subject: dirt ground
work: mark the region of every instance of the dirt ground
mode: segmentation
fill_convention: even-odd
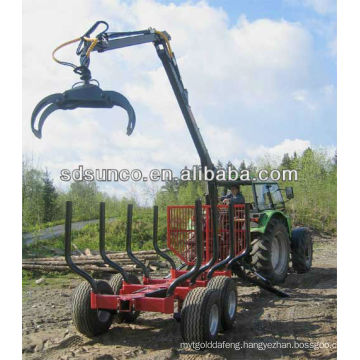
[[[108,333],[93,339],[86,338],[77,333],[71,321],[70,308],[70,297],[74,288],[80,281],[77,277],[47,278],[37,286],[34,279],[23,287],[23,359],[95,359],[99,360],[122,359],[235,359],[336,359],[336,283],[337,279],[336,260],[336,239],[316,236],[315,240],[313,268],[308,274],[300,275],[291,272],[282,288],[290,294],[290,298],[279,298],[275,295],[259,288],[242,283],[238,280],[238,311],[234,330],[219,334],[218,343],[222,348],[200,351],[189,349],[181,349],[180,325],[170,316],[156,313],[142,313],[135,324],[113,324]],[[224,348],[224,344],[233,348]]]

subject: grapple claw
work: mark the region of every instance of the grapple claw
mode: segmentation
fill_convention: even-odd
[[[57,101],[61,101],[63,97],[63,95],[59,93],[55,94],[53,94],[48,96],[41,100],[35,108],[34,108],[31,119],[31,128],[34,135],[40,139],[42,136],[42,130],[43,124],[47,116],[52,112],[58,108],[52,110],[51,112],[48,112],[46,107],[49,105],[52,107]],[[38,115],[43,109],[45,109],[43,113],[40,118],[37,128],[36,130],[35,126],[35,122]],[[44,117],[45,112],[48,114]]]
[[[127,129],[127,134],[129,137],[132,133],[135,127],[136,120],[136,116],[133,108],[127,98],[121,94],[117,92],[113,91],[103,91],[103,92],[108,98],[113,105],[121,107],[127,111],[129,119]]]
[[[58,109],[69,110],[82,107],[83,108],[111,108],[114,106],[118,106],[124,109],[128,115],[127,135],[131,135],[134,129],[136,121],[136,118],[134,110],[129,101],[121,94],[114,91],[103,91],[99,86],[87,83],[83,85],[78,86],[66,91],[62,94],[59,93],[48,96],[41,100],[32,113],[31,122],[32,131],[36,137],[41,138],[43,125],[47,117],[53,112]],[[37,128],[35,128],[36,119],[41,111],[43,111],[40,117]]]

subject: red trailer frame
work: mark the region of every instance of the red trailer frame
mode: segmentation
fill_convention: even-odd
[[[71,202],[67,202],[65,242],[65,249],[66,259],[70,267],[77,273],[86,279],[91,284],[90,303],[91,309],[106,310],[117,312],[144,311],[158,312],[170,314],[175,312],[175,301],[177,301],[177,311],[181,310],[182,303],[189,291],[196,287],[205,287],[210,279],[209,277],[210,269],[201,272],[200,266],[205,264],[215,256],[214,266],[224,264],[225,270],[213,269],[211,276],[224,276],[231,277],[232,273],[231,268],[225,266],[232,260],[238,259],[246,255],[249,232],[249,214],[248,207],[244,204],[232,206],[231,213],[228,205],[218,205],[218,211],[219,215],[218,220],[219,229],[218,236],[214,238],[211,233],[211,225],[210,206],[206,205],[202,206],[199,200],[200,206],[171,206],[167,207],[167,242],[169,249],[187,265],[193,265],[192,270],[183,270],[172,268],[168,277],[160,279],[152,279],[145,270],[142,284],[132,284],[126,281],[125,277],[119,294],[110,295],[98,293],[95,280],[72,262],[70,254],[71,244],[71,213],[72,206]],[[106,263],[123,273],[123,269],[108,258],[105,253],[105,204],[101,202],[100,213],[100,253]],[[187,258],[190,252],[185,240],[184,234],[189,237],[199,239],[205,238],[197,248],[199,259]],[[127,251],[130,258],[144,266],[131,252],[131,238],[132,206],[128,205],[128,214],[127,239],[129,241]],[[154,207],[154,246],[157,253],[164,258],[169,257],[160,251],[157,245],[157,207]],[[213,244],[214,240],[223,242],[217,255],[213,253]],[[233,235],[231,238],[231,218],[233,225]],[[232,245],[234,256],[229,257]]]

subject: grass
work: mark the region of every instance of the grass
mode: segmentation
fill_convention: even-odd
[[[70,280],[80,279],[78,278],[80,277],[73,273],[69,269],[69,272],[45,272],[47,273],[35,271],[22,270],[22,286],[27,288],[32,287],[36,287],[51,286],[58,287],[64,285],[68,285]],[[36,284],[36,280],[41,279],[39,278],[44,278],[44,281],[39,284]]]
[[[47,257],[64,254],[64,235],[62,235],[51,239],[41,240],[36,240],[32,243],[27,245],[23,245],[23,258],[36,257]],[[86,224],[81,230],[72,231],[72,239],[73,249],[85,250],[87,247],[91,250],[98,250],[99,246],[99,225],[96,223]],[[153,250],[152,239],[152,222],[144,221],[139,217],[134,217],[133,223],[132,240],[132,251],[145,250]],[[122,219],[109,222],[106,225],[106,249],[112,251],[125,251],[126,247],[126,222]],[[165,243],[166,226],[159,228],[159,246],[163,247]]]
[[[37,224],[33,225],[27,225],[29,226],[23,225],[22,228],[22,232],[25,233],[30,233],[35,232],[52,227],[59,225],[64,225],[65,223],[65,219],[61,219],[55,221],[44,223]],[[72,223],[78,222],[85,221],[98,220],[93,218],[80,217],[76,217],[72,219]]]

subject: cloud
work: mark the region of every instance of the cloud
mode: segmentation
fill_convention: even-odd
[[[336,0],[305,0],[305,5],[311,7],[317,12],[322,15],[336,12]]]
[[[300,5],[311,8],[312,9],[319,14],[324,15],[331,14],[336,12],[337,5],[336,4],[336,0],[286,0],[286,2],[291,4],[300,6]]]
[[[247,154],[251,161],[260,162],[260,163],[264,161],[269,162],[273,165],[277,165],[281,162],[282,158],[285,153],[292,155],[296,152],[297,154],[301,154],[304,150],[311,146],[310,141],[301,139],[286,139],[279,144],[275,145],[271,147],[260,146],[253,149],[249,149]]]
[[[222,9],[213,7],[206,2],[166,4],[152,0],[141,0],[126,2],[107,0],[96,2],[81,0],[75,2],[35,0],[24,4],[23,69],[23,152],[32,154],[57,177],[61,168],[75,168],[80,164],[90,168],[140,168],[146,170],[153,168],[170,168],[176,171],[187,165],[200,162],[164,70],[151,44],[100,54],[94,53],[91,57],[92,75],[99,80],[102,88],[120,91],[130,100],[137,114],[137,123],[133,136],[125,136],[126,118],[122,110],[92,110],[58,111],[51,115],[45,124],[43,140],[39,141],[30,133],[29,118],[34,105],[47,94],[66,90],[78,79],[69,68],[62,67],[51,61],[50,53],[58,44],[81,35],[98,19],[107,19],[112,31],[143,29],[151,26],[169,32],[185,86],[189,89],[189,101],[213,160],[240,162],[244,158],[261,153],[279,154],[284,150],[303,147],[305,140],[282,140],[288,136],[278,135],[276,119],[287,118],[295,103],[316,116],[335,91],[331,83],[318,80],[318,73],[313,68],[315,59],[312,36],[302,24],[281,20],[259,19],[250,22],[243,14],[235,24],[230,24],[228,16]],[[73,48],[58,52],[61,59],[77,62]],[[272,133],[262,136],[269,117],[272,121]],[[122,193],[130,189],[130,183],[118,187]],[[270,141],[281,144],[274,148],[269,145]],[[261,142],[260,137],[271,139]]]

